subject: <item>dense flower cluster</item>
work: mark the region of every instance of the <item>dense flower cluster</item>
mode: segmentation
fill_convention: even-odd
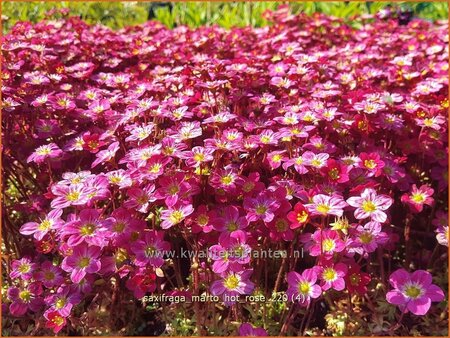
[[[8,278],[8,310],[11,316],[42,314],[47,326],[57,332],[64,328],[75,308],[98,288],[104,288],[120,279],[136,299],[156,290],[168,293],[187,291],[190,296],[210,293],[232,308],[237,298],[270,289],[286,290],[288,302],[309,308],[330,289],[337,298],[364,294],[379,281],[387,283],[385,267],[371,262],[387,259],[382,252],[395,251],[399,242],[411,245],[414,231],[432,233],[433,245],[449,246],[446,201],[447,178],[448,38],[446,25],[414,20],[403,27],[393,20],[361,18],[359,30],[327,16],[292,16],[283,9],[269,15],[274,25],[262,28],[237,28],[229,31],[216,27],[167,29],[156,21],[114,32],[102,26],[89,26],[78,19],[18,24],[3,39],[3,163],[18,191],[20,203],[6,205],[13,226],[28,239],[21,256],[12,261]],[[444,295],[426,272],[395,271],[390,280],[394,290],[384,289],[389,302],[420,316],[428,312],[431,301],[443,301]],[[253,250],[304,250],[305,258],[263,262],[252,257]],[[189,282],[180,275],[179,259],[167,255],[181,244],[193,252],[208,251],[208,257],[191,256]],[[238,331],[243,335],[264,335],[268,332],[245,322]],[[416,269],[426,267],[407,250],[406,262],[414,261]],[[402,261],[392,261],[393,268],[403,266]],[[22,169],[27,185],[17,174]]]

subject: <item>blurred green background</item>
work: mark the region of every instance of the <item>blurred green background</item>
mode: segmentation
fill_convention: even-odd
[[[203,25],[217,24],[226,28],[234,26],[262,26],[268,23],[262,17],[262,13],[268,9],[276,9],[280,4],[288,2],[171,2],[170,7],[159,2],[73,2],[69,1],[47,2],[32,2],[2,1],[2,12],[3,32],[7,32],[17,21],[27,21],[36,22],[44,19],[47,11],[57,8],[70,8],[70,14],[80,16],[89,23],[100,23],[115,29],[130,25],[140,24],[148,20],[150,11],[154,18],[171,28],[183,24],[192,27]],[[293,13],[304,12],[308,14],[316,12],[321,12],[339,17],[350,18],[355,15],[367,13],[372,14],[387,6],[394,6],[403,10],[411,10],[414,16],[431,20],[448,19],[448,2],[340,2],[289,2]]]

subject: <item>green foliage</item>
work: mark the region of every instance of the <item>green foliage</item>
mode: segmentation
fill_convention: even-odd
[[[155,6],[150,2],[74,2],[70,1],[50,2],[20,2],[2,1],[2,8],[3,31],[7,32],[17,21],[26,21],[37,22],[43,20],[46,12],[53,9],[70,8],[71,14],[79,16],[90,24],[101,23],[116,30],[125,26],[140,24],[147,20],[150,6]],[[281,2],[174,2],[172,10],[167,7],[155,7],[154,12],[157,20],[171,28],[181,25],[192,27],[216,24],[225,28],[248,26],[260,27],[269,24],[261,15],[267,10],[275,10]],[[366,13],[374,14],[384,7],[394,4],[390,2],[319,2],[303,1],[303,2],[289,2],[293,13],[303,12],[309,14],[320,12],[338,17],[347,18]],[[411,9],[416,16],[431,20],[444,19],[448,18],[448,2],[397,2],[393,5],[406,9]]]

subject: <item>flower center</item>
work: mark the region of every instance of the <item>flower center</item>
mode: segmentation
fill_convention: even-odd
[[[51,271],[46,271],[44,275],[45,280],[50,281],[52,281],[55,277],[55,273]]]
[[[255,186],[256,185],[252,182],[246,182],[243,186],[242,188],[244,192],[250,192]]]
[[[184,216],[182,211],[178,210],[173,212],[172,213],[170,216],[170,221],[175,224],[176,224],[182,221]]]
[[[71,192],[66,195],[66,199],[69,201],[73,202],[78,200],[80,196],[80,193],[78,191],[75,191]]]
[[[117,221],[114,225],[113,230],[114,228],[114,231],[118,233],[122,233],[125,228],[126,224],[124,221]]]
[[[332,282],[332,281],[336,280],[337,276],[337,275],[336,271],[332,268],[327,268],[323,271],[322,275],[323,279],[328,282]]]
[[[62,326],[64,323],[64,318],[61,316],[60,315],[56,315],[51,321],[57,326]]]
[[[359,284],[361,280],[361,278],[357,273],[353,273],[350,277],[350,283],[354,286],[360,285]]]
[[[362,232],[364,233],[360,234],[359,238],[362,243],[366,244],[371,243],[373,238],[372,234],[371,234],[368,232]]]
[[[149,172],[152,173],[158,173],[161,169],[161,164],[159,163],[157,163],[155,164],[149,168]]]
[[[296,218],[299,223],[303,223],[307,221],[308,215],[306,211],[302,211],[298,213],[297,212],[297,216]]]
[[[22,264],[18,267],[18,271],[22,273],[27,273],[31,270],[31,266],[29,264],[25,263],[23,264]]]
[[[175,185],[172,185],[169,187],[168,192],[170,195],[174,195],[178,193],[179,192],[179,188],[178,186],[174,184]]]
[[[423,203],[425,200],[425,198],[423,194],[419,193],[413,193],[411,197],[412,200],[417,203]]]
[[[311,165],[315,166],[316,167],[320,167],[322,165],[322,161],[321,161],[318,159],[314,159],[311,161]]]
[[[332,251],[335,247],[335,241],[332,239],[326,238],[322,243],[322,247],[323,251],[328,252]]]
[[[369,169],[374,169],[377,165],[375,161],[373,160],[365,160],[364,162],[364,166]]]
[[[231,275],[227,277],[226,277],[223,284],[227,289],[232,290],[236,289],[238,287],[240,280],[241,279],[237,276],[235,275]]]
[[[83,236],[89,236],[93,234],[95,232],[96,228],[95,224],[91,223],[90,223],[83,225],[80,229],[80,234]]]
[[[415,299],[421,296],[422,292],[422,289],[416,285],[410,285],[406,287],[404,291],[404,294],[410,298]]]
[[[111,177],[110,178],[110,182],[114,184],[117,184],[121,182],[122,180],[122,178],[118,176],[113,176]]]
[[[263,205],[258,205],[260,206],[257,206],[255,210],[258,215],[262,215],[266,213],[267,209],[267,207]]]
[[[268,136],[265,136],[265,135],[261,137],[260,140],[263,144],[266,144],[270,142],[271,140],[272,139]]]
[[[155,247],[153,246],[147,246],[145,249],[145,253],[146,257],[153,257],[157,251]]]
[[[278,232],[285,232],[288,227],[288,225],[286,221],[282,219],[280,219],[276,221],[275,226]]]
[[[367,213],[371,213],[375,211],[376,211],[376,205],[371,201],[367,200],[363,202],[361,208],[362,206],[363,211]]]
[[[230,185],[233,181],[233,177],[230,175],[225,175],[227,176],[223,176],[221,179],[222,184],[226,185]]]
[[[272,159],[273,162],[280,162],[282,158],[281,155],[277,154],[273,156]]]
[[[300,293],[304,295],[309,294],[311,288],[309,283],[305,281],[299,283],[298,288],[299,293]]]
[[[196,153],[193,158],[195,158],[193,159],[197,162],[201,162],[203,161],[205,157],[204,154],[200,153]]]
[[[47,155],[48,155],[52,152],[51,151],[48,147],[41,147],[36,150],[36,152],[37,154],[42,156]]]
[[[64,297],[60,298],[55,302],[55,306],[58,310],[59,309],[63,308],[66,304],[66,298]]]
[[[202,214],[198,216],[197,221],[198,225],[203,226],[207,225],[208,221],[209,221],[209,217],[207,215],[203,214]]]
[[[78,264],[79,268],[87,268],[85,267],[89,266],[90,262],[90,258],[88,257],[83,257],[79,260]]]
[[[234,231],[238,229],[238,225],[235,221],[231,221],[233,222],[228,223],[227,227],[228,231]]]
[[[139,196],[136,201],[139,203],[137,204],[143,205],[147,203],[149,199],[148,196],[144,195],[140,196]]]
[[[327,214],[331,208],[329,208],[331,207],[325,204],[319,204],[316,206],[316,210],[320,213],[323,214]]]
[[[339,169],[335,168],[333,168],[333,169],[329,171],[329,177],[334,180],[339,179],[340,177],[339,173]]]
[[[31,292],[27,290],[24,290],[19,293],[19,298],[23,301],[27,303],[31,301],[32,296]]]

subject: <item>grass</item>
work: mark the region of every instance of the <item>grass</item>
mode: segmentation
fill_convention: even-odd
[[[3,32],[8,32],[17,21],[26,21],[37,22],[45,19],[47,12],[52,9],[69,8],[71,15],[81,16],[88,24],[100,23],[115,29],[119,29],[129,25],[141,24],[148,20],[148,13],[151,6],[155,7],[155,3],[149,2],[74,2],[70,1],[48,2],[32,2],[2,1],[2,10]],[[167,6],[154,8],[155,19],[161,22],[170,28],[180,25],[186,25],[190,27],[215,24],[227,28],[235,26],[251,26],[260,27],[266,25],[267,21],[262,17],[262,13],[268,9],[273,10],[277,8],[281,2],[174,2],[170,11]],[[339,17],[350,18],[355,15],[368,13],[372,14],[389,5],[393,5],[411,9],[416,16],[430,20],[448,19],[448,2],[316,2],[304,1],[302,2],[290,2],[289,4],[293,13],[304,12],[308,14],[320,12]]]

